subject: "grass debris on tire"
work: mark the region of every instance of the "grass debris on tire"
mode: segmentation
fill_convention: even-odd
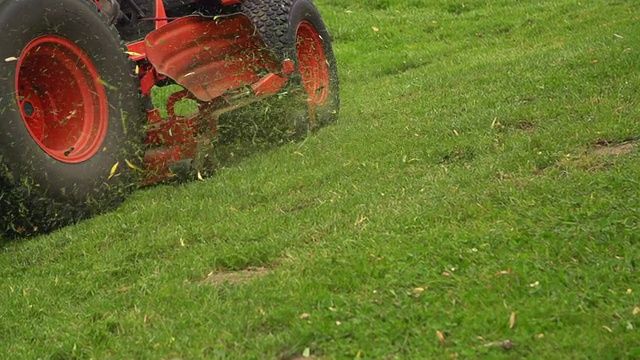
[[[0,127],[0,232],[11,235],[22,235],[46,232],[91,216],[118,205],[135,184],[133,165],[139,161],[142,138],[142,104],[137,82],[117,32],[91,1],[67,0],[50,0],[45,3],[38,0],[0,0],[0,60]]]
[[[266,102],[274,111],[275,118],[282,118],[285,111],[287,120],[292,122],[295,136],[305,135],[307,131],[319,128],[335,121],[338,117],[339,105],[339,87],[337,66],[330,35],[316,6],[309,0],[245,0],[242,4],[242,12],[251,19],[259,35],[278,60],[293,60],[298,71],[287,88],[292,91],[284,98]],[[269,112],[260,112],[267,115]]]

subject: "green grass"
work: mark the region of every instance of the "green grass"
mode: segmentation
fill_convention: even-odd
[[[0,248],[0,358],[294,359],[305,355],[317,359],[532,358],[536,359],[569,358],[640,358],[640,269],[640,151],[636,142],[640,135],[640,38],[637,6],[625,1],[464,1],[368,1],[325,0],[317,2],[334,36],[342,84],[342,112],[338,123],[301,142],[248,156],[205,181],[153,187],[138,192],[118,210],[40,238],[11,242]],[[267,268],[247,273],[219,275],[255,267]],[[499,345],[509,338],[511,349]]]

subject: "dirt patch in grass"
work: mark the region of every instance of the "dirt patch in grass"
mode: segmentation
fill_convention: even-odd
[[[536,126],[536,124],[532,122],[523,120],[524,121],[520,121],[516,124],[516,128],[520,130],[527,131],[531,131],[535,130]]]
[[[612,167],[615,163],[612,158],[628,154],[635,150],[637,143],[633,140],[616,141],[600,140],[590,145],[593,147],[585,151],[581,154],[572,156],[569,155],[553,164],[539,169],[534,172],[540,174],[544,173],[548,170],[553,168],[558,169],[567,170],[571,168],[590,172],[602,170],[606,170]]]
[[[264,276],[271,273],[272,269],[270,269],[263,267],[251,267],[242,270],[223,272],[212,272],[207,275],[205,279],[201,280],[203,284],[218,285],[225,283],[238,284],[245,283],[255,278]]]
[[[625,142],[617,144],[612,144],[604,141],[600,141],[594,144],[595,149],[591,153],[592,155],[601,156],[618,156],[630,153],[637,145],[633,142]]]
[[[610,168],[615,164],[615,160],[613,158],[628,154],[632,152],[635,149],[636,145],[632,140],[625,141],[616,143],[612,142],[600,141],[593,144],[593,149],[589,149],[585,154],[575,160],[575,163],[578,168],[585,171],[591,171],[606,170]]]

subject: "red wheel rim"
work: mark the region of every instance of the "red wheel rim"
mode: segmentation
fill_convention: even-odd
[[[329,94],[330,76],[329,65],[326,57],[322,38],[311,23],[304,21],[299,24],[297,31],[296,47],[299,66],[303,85],[312,102],[317,105],[321,105],[325,103]]]
[[[36,38],[26,45],[18,60],[15,83],[17,100],[21,115],[28,132],[37,144],[49,155],[55,159],[67,163],[78,163],[90,159],[100,148],[106,133],[108,122],[108,106],[106,92],[100,81],[99,73],[88,55],[78,46],[66,38],[55,35],[45,35]]]

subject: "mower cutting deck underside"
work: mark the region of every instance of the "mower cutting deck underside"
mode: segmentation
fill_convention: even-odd
[[[0,105],[1,115],[0,131],[0,231],[13,235],[46,232],[117,206],[136,186],[170,179],[176,175],[207,173],[210,169],[202,155],[203,144],[210,145],[218,136],[218,119],[224,114],[277,95],[293,110],[281,121],[292,125],[291,133],[298,136],[336,119],[339,105],[337,71],[329,35],[317,10],[310,0],[216,0],[204,1],[117,0],[51,0],[50,6],[32,11],[37,0],[0,0],[0,30],[7,41],[0,45],[0,58],[6,59],[0,66],[0,95]],[[164,98],[166,116],[150,105],[152,89],[172,84],[181,86]],[[176,104],[189,100],[196,111],[187,116],[177,115]],[[121,38],[127,39],[126,48],[121,47]]]

